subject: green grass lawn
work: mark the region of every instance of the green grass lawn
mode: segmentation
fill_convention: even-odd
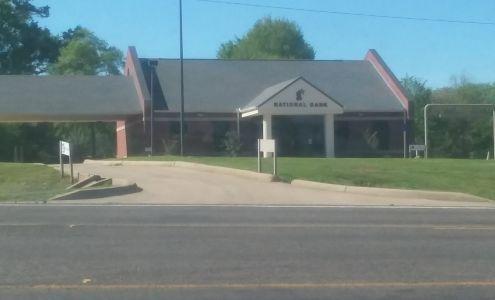
[[[336,159],[318,158],[283,158],[278,159],[279,176],[282,180],[303,179],[321,182],[358,186],[414,189],[463,192],[495,200],[495,162],[483,160],[447,159],[348,159],[340,158]],[[257,167],[256,158],[248,157],[233,158],[229,157],[188,157],[166,156],[156,156],[152,157],[132,157],[128,160],[179,160],[255,171]],[[271,172],[272,160],[267,158],[263,162],[263,172]]]
[[[46,200],[55,195],[64,192],[65,188],[70,184],[70,179],[66,178],[62,179],[57,171],[47,166],[31,164],[11,163],[0,163],[0,201],[13,201]]]

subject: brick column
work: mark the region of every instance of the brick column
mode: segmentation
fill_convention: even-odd
[[[127,143],[126,122],[124,121],[117,121],[116,124],[116,157],[119,158],[126,158],[128,154]]]
[[[117,121],[116,130],[116,154],[117,158],[125,158],[132,155],[139,155],[144,153],[144,125],[142,120],[138,117],[139,118]]]

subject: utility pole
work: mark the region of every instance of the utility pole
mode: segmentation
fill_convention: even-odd
[[[91,140],[91,153],[92,159],[95,159],[96,157],[96,139],[95,126],[95,122],[92,122],[91,124],[90,122]]]
[[[183,53],[183,39],[182,16],[182,0],[179,0],[180,32],[180,88],[180,98],[181,96],[180,103],[180,155],[183,156],[184,154],[184,86]]]
[[[154,60],[148,60],[148,65],[150,69],[150,122],[150,156],[153,156],[154,134],[154,73],[156,67],[158,63],[158,61]]]
[[[407,147],[408,141],[407,142],[408,135],[408,131],[407,133],[408,127],[407,116],[407,112],[408,111],[404,110],[403,115],[403,158],[407,158]]]
[[[427,110],[430,105],[431,104],[427,104],[424,108],[424,143],[425,147],[424,154],[424,158],[427,159],[428,157],[428,142],[427,117]]]

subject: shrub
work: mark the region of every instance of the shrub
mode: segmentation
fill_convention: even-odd
[[[242,144],[240,140],[240,138],[236,131],[232,130],[226,133],[223,143],[224,148],[228,155],[233,156],[233,157],[238,156],[241,150]]]
[[[174,155],[178,154],[178,142],[176,137],[171,137],[173,138],[166,139],[162,139],[162,144],[165,156],[166,155]]]

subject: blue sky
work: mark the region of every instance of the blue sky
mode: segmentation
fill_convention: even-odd
[[[473,82],[495,82],[495,25],[476,25],[411,21],[282,10],[277,9],[246,7],[209,3],[196,0],[183,0],[184,58],[214,58],[220,44],[238,36],[244,35],[256,20],[264,16],[285,18],[296,22],[301,28],[307,41],[316,49],[316,59],[362,59],[369,48],[376,49],[399,78],[409,74],[425,80],[430,87],[440,87],[449,85],[453,76],[465,76]],[[179,54],[178,0],[34,0],[35,5],[47,5],[51,7],[50,18],[40,20],[40,24],[47,27],[56,34],[78,25],[87,27],[109,43],[125,51],[129,45],[136,46],[140,57],[176,58]],[[494,22],[495,1],[490,0],[273,0],[232,0],[239,2],[320,10],[353,12],[371,14]]]

